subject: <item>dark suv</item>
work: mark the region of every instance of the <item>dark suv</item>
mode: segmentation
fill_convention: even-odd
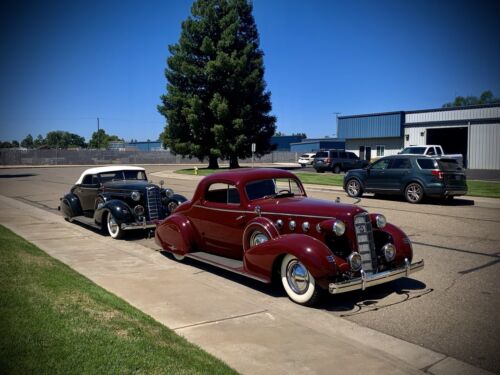
[[[403,194],[407,201],[411,203],[419,203],[426,196],[445,198],[450,199],[456,196],[467,194],[466,175],[455,159],[443,158],[435,158],[419,155],[395,155],[382,158],[370,165],[366,169],[351,170],[345,175],[343,186],[348,195],[352,197],[359,197],[365,192],[384,194]]]
[[[346,171],[357,168],[362,168],[368,164],[368,162],[359,159],[357,155],[352,152],[346,152],[345,150],[341,150],[331,149],[333,150],[321,151],[317,152],[313,162],[313,166],[317,172],[322,173],[325,171],[331,171],[335,173],[339,173],[342,171]]]

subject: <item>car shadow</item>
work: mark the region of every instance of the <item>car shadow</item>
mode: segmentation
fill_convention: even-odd
[[[0,174],[0,178],[20,178],[37,176],[37,174],[31,173],[20,173],[18,174]]]
[[[392,282],[376,286],[369,288],[364,291],[355,291],[343,294],[335,295],[331,295],[325,291],[319,303],[312,307],[336,313],[341,316],[346,316],[358,314],[374,310],[378,310],[416,298],[423,296],[432,292],[425,284],[417,280],[409,278],[402,278]],[[242,275],[228,271],[212,265],[189,258],[185,258],[182,263],[198,269],[195,273],[207,272],[268,295],[272,297],[288,297],[282,286],[279,277],[275,279],[272,284],[266,284]],[[172,254],[166,251],[159,251],[163,256],[171,260],[175,260]],[[396,301],[384,301],[384,299],[393,294],[397,296]]]
[[[271,284],[267,284],[239,274],[199,261],[189,258],[185,258],[180,263],[191,266],[200,270],[194,273],[206,272],[224,278],[265,294],[275,297],[286,296],[286,294],[279,283],[274,282]],[[177,261],[170,252],[160,250],[160,253],[167,258],[171,260]]]
[[[458,198],[449,199],[449,200],[437,198],[425,197],[422,203],[425,204],[444,206],[473,206],[475,203],[474,199]],[[411,204],[407,202],[403,196],[397,195],[371,194],[373,195],[363,195],[361,199],[365,199],[369,200],[373,199],[390,201],[406,203],[411,206]]]
[[[427,288],[426,284],[414,279],[405,277],[391,282],[371,287],[363,291],[355,291],[343,294],[335,295],[322,299],[320,303],[315,307],[332,312],[342,317],[357,315],[372,311],[376,311],[405,302],[412,299],[419,298],[433,292],[433,288]]]

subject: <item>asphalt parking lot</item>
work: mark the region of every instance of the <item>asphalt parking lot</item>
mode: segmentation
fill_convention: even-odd
[[[326,298],[317,308],[357,323],[450,356],[491,371],[500,372],[500,361],[497,354],[500,320],[498,312],[500,306],[499,274],[500,252],[500,200],[485,198],[465,197],[444,205],[439,202],[432,202],[415,206],[398,199],[376,199],[367,195],[358,204],[372,212],[384,213],[389,221],[399,226],[408,234],[414,245],[415,259],[425,258],[426,268],[412,277],[363,291]],[[66,168],[29,168],[0,170],[0,194],[10,197],[53,212],[58,209],[59,197],[68,191],[85,167],[70,167]],[[198,181],[188,178],[172,178],[170,171],[176,166],[146,166],[149,176],[156,182],[164,178],[166,186],[190,198]],[[242,283],[263,293],[281,295],[279,290],[199,264],[200,269],[217,274],[232,283]],[[309,196],[334,200],[338,195],[344,203],[354,203],[342,191],[319,188],[308,189]],[[137,234],[129,238],[130,242],[137,242],[152,250],[159,250],[154,242],[143,234]]]

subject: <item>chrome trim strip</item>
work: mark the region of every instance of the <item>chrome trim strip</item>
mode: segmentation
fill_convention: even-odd
[[[265,212],[261,212],[261,215],[280,215],[284,217],[290,216],[299,217],[313,218],[326,219],[335,219],[335,217],[331,216],[323,216],[309,215],[289,213],[283,213]],[[202,208],[216,211],[225,212],[240,213],[249,214],[256,214],[255,211],[247,210],[237,210],[218,208],[211,207],[207,207],[200,205],[193,205],[193,207]]]
[[[338,294],[355,290],[358,290],[388,282],[404,277],[408,277],[412,273],[419,271],[424,268],[424,260],[411,264],[408,261],[405,266],[394,270],[387,271],[365,276],[342,282],[329,284],[329,293],[334,294]]]
[[[156,223],[150,222],[144,222],[146,223],[140,222],[142,223],[122,223],[119,227],[123,230],[130,230],[143,229],[154,228],[156,227]]]

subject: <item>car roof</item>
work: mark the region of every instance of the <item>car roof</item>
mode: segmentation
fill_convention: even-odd
[[[91,174],[96,174],[109,172],[113,172],[126,170],[141,171],[145,171],[145,169],[141,167],[135,166],[124,166],[116,165],[114,166],[107,166],[90,168],[84,171],[76,182],[75,184],[81,184],[85,176]]]
[[[273,168],[241,168],[243,169],[238,169],[219,172],[213,174],[205,177],[203,180],[207,184],[217,180],[223,180],[231,182],[235,184],[241,183],[245,184],[250,181],[272,178],[297,178],[297,176],[289,171]]]

